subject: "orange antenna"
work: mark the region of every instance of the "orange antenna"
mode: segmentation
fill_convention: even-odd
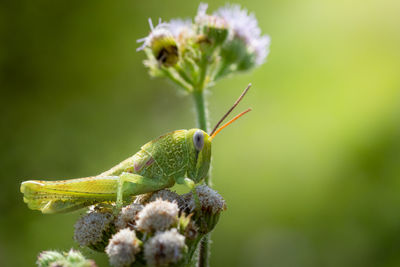
[[[235,102],[231,108],[228,111],[219,121],[209,135],[212,136],[213,136],[215,131],[216,131],[219,126],[224,120],[233,110],[240,102],[243,98],[250,88],[252,84],[250,82],[246,88]],[[248,112],[247,110],[245,113]]]
[[[236,116],[226,123],[213,133],[210,137],[211,140],[223,129],[232,123],[245,114],[251,111],[253,109],[249,108],[248,109],[242,112]]]

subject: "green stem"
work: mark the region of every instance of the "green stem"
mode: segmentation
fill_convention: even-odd
[[[200,243],[200,249],[199,256],[198,267],[208,267],[209,265],[209,251],[210,237],[210,233],[208,234],[206,234],[202,239]]]
[[[208,67],[208,57],[207,55],[203,55],[200,62],[200,74],[198,83],[198,87],[197,89],[202,92],[203,92],[206,86],[206,79]]]
[[[229,63],[224,62],[223,65],[222,63],[216,74],[214,77],[214,80],[218,80],[222,77],[228,74],[229,72],[229,67],[232,65]]]
[[[177,64],[176,65],[175,67],[174,67],[177,72],[183,80],[187,83],[191,85],[193,85],[193,82],[189,77],[182,67]]]
[[[204,96],[204,90],[194,90],[193,94],[196,110],[197,120],[197,124],[198,128],[203,130],[208,133],[207,116],[207,111],[206,102]]]
[[[178,85],[179,85],[181,89],[183,89],[188,92],[192,91],[192,86],[183,81],[179,78],[174,75],[168,68],[162,67],[161,70],[166,76]]]
[[[197,117],[197,123],[198,127],[206,132],[209,132],[207,120],[208,120],[207,103],[204,94],[206,85],[207,69],[207,58],[204,56],[200,65],[201,66],[200,71],[200,78],[196,86],[193,91],[193,96],[195,104]],[[206,234],[200,242],[199,255],[198,263],[198,267],[209,267],[209,250],[210,234]],[[210,172],[205,178],[205,184],[211,187],[211,177]]]
[[[189,242],[188,246],[189,246],[188,256],[186,264],[186,266],[193,266],[193,258],[197,249],[199,243],[202,239],[202,236],[198,236],[194,241]]]

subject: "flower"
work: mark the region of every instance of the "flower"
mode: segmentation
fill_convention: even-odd
[[[210,42],[214,45],[219,45],[223,43],[227,38],[229,33],[228,29],[228,25],[225,19],[221,17],[207,14],[206,13],[209,4],[200,3],[197,14],[195,18],[195,21],[200,33],[205,35],[208,38],[202,42],[206,42],[204,43]]]
[[[73,266],[80,267],[96,267],[96,263],[92,260],[88,260],[78,251],[72,249],[67,253],[61,253],[57,251],[45,251],[40,253],[37,260],[38,267],[69,267]]]
[[[179,210],[176,202],[171,202],[158,199],[157,200],[149,203],[139,212],[137,216],[138,218],[136,222],[137,227],[139,230],[151,233],[151,232],[160,231],[166,230],[178,222],[178,217]]]
[[[143,209],[143,205],[133,203],[129,205],[124,207],[119,214],[115,222],[116,229],[119,230],[123,229],[128,227],[129,228],[133,229],[134,224],[135,226],[136,215]]]
[[[94,261],[85,259],[81,252],[71,249],[66,255],[66,262],[70,264],[65,265],[69,267],[71,266],[84,267],[96,267],[96,265]]]
[[[159,22],[155,28],[149,19],[151,31],[148,36],[139,40],[143,45],[137,49],[145,51],[147,58],[143,63],[149,70],[150,75],[156,77],[165,77],[171,80],[187,92],[192,92],[199,87],[207,88],[221,78],[235,72],[249,70],[264,63],[269,53],[270,37],[262,34],[255,15],[238,5],[232,5],[228,4],[211,14],[207,14],[208,4],[200,3],[194,20],[186,19],[173,19],[168,22]]]
[[[39,254],[37,261],[38,266],[41,267],[49,266],[54,262],[60,261],[64,259],[64,257],[60,252],[54,251],[44,251]]]
[[[149,19],[149,23],[151,30],[150,34],[147,37],[137,40],[138,43],[143,42],[143,45],[138,48],[137,51],[143,50],[146,48],[150,48],[153,55],[160,65],[167,67],[173,66],[178,62],[179,58],[179,53],[177,44],[175,39],[168,27],[168,23],[162,23],[160,18],[159,23],[155,28],[153,25],[151,19]]]
[[[184,198],[186,202],[186,208],[187,212],[194,212],[193,218],[199,228],[199,233],[205,234],[213,230],[219,219],[221,211],[226,210],[226,205],[224,200],[220,194],[206,185],[200,185],[196,187],[196,192],[197,196],[191,192],[185,195]],[[196,204],[198,199],[199,208]]]
[[[106,252],[109,257],[110,265],[118,267],[121,266],[127,266],[135,261],[135,254],[140,253],[140,247],[141,241],[136,238],[135,230],[134,232],[128,228],[120,230],[117,234],[115,234],[112,238],[106,248]]]
[[[196,191],[199,199],[200,205],[202,210],[207,211],[213,214],[215,214],[221,212],[221,211],[226,209],[226,206],[225,201],[219,193],[206,185],[200,185],[196,187]],[[194,197],[192,192],[188,193],[185,197],[187,200],[186,204],[190,211],[191,212],[195,211],[196,207],[196,203],[195,197]]]
[[[172,35],[178,40],[183,37],[189,36],[193,36],[194,34],[192,20],[190,19],[171,19],[167,24],[167,26]]]
[[[105,247],[108,243],[108,241],[112,234],[114,233],[115,229],[113,222],[114,218],[113,213],[107,210],[103,210],[97,211],[95,210],[88,213],[80,218],[75,224],[74,239],[82,246],[86,246],[90,248],[98,251],[103,252]]]
[[[228,4],[214,12],[214,15],[224,19],[232,30],[234,38],[238,38],[244,42],[247,48],[248,52],[254,54],[254,62],[256,66],[263,64],[269,52],[270,38],[268,35],[261,35],[261,31],[258,25],[258,21],[253,13],[248,13],[247,9],[242,9],[240,5],[234,5]]]
[[[164,189],[162,190],[156,191],[150,198],[148,202],[152,202],[158,199],[160,199],[171,202],[177,202],[175,203],[180,207],[185,204],[181,196],[174,192],[168,189]]]
[[[147,241],[144,247],[144,254],[147,264],[151,266],[164,266],[172,263],[176,263],[182,258],[185,247],[185,237],[178,233],[178,232],[175,228],[168,231],[163,232],[159,232],[153,237]]]
[[[212,15],[208,15],[206,12],[208,8],[208,4],[204,3],[200,3],[197,14],[195,18],[195,23],[201,26],[208,26],[217,28],[226,29],[228,25],[225,19],[221,17]]]

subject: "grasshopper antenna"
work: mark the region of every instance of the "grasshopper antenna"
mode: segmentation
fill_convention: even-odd
[[[242,112],[233,118],[225,124],[216,130],[210,137],[211,140],[222,130],[229,125],[248,112],[249,112],[253,109],[249,108],[248,109]]]
[[[246,94],[252,85],[250,82],[246,88],[235,102],[233,105],[219,121],[209,135],[212,136],[216,131],[219,126],[225,119],[233,110],[240,102]],[[245,112],[246,113],[249,111]]]

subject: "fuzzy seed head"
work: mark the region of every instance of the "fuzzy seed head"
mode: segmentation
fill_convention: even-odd
[[[106,248],[106,252],[109,258],[110,265],[117,267],[128,266],[135,261],[135,256],[140,250],[140,241],[136,237],[135,231],[130,230],[129,227],[121,230],[111,238],[110,242]]]
[[[165,189],[157,191],[150,197],[149,202],[152,202],[158,199],[159,199],[171,202],[176,202],[178,206],[179,207],[180,207],[184,204],[183,201],[182,197],[175,192],[168,189]]]
[[[201,208],[204,211],[208,211],[214,214],[221,212],[221,211],[226,209],[226,205],[225,201],[219,193],[206,185],[200,185],[196,187],[196,191],[200,202]],[[196,209],[195,199],[192,193],[190,193],[185,196],[187,208],[188,207],[191,213],[192,212]]]
[[[175,228],[168,231],[163,232],[159,232],[146,243],[144,249],[144,253],[146,261],[149,266],[165,266],[172,263],[176,263],[182,258],[185,247],[185,237],[178,233]]]
[[[81,246],[87,246],[92,248],[98,250],[102,251],[106,245],[107,241],[114,231],[114,227],[113,223],[114,217],[111,212],[98,212],[94,211],[87,214],[83,216],[77,221],[75,225],[74,238]]]
[[[115,222],[115,226],[117,230],[117,231],[126,228],[134,229],[133,228],[136,223],[135,222],[137,214],[143,209],[143,205],[133,203],[129,205],[124,207],[119,214]]]
[[[178,216],[179,210],[176,202],[165,201],[161,199],[158,199],[154,201],[147,204],[137,215],[138,219],[136,222],[137,228],[142,231],[148,232],[163,231],[168,229],[174,225],[178,222]]]

